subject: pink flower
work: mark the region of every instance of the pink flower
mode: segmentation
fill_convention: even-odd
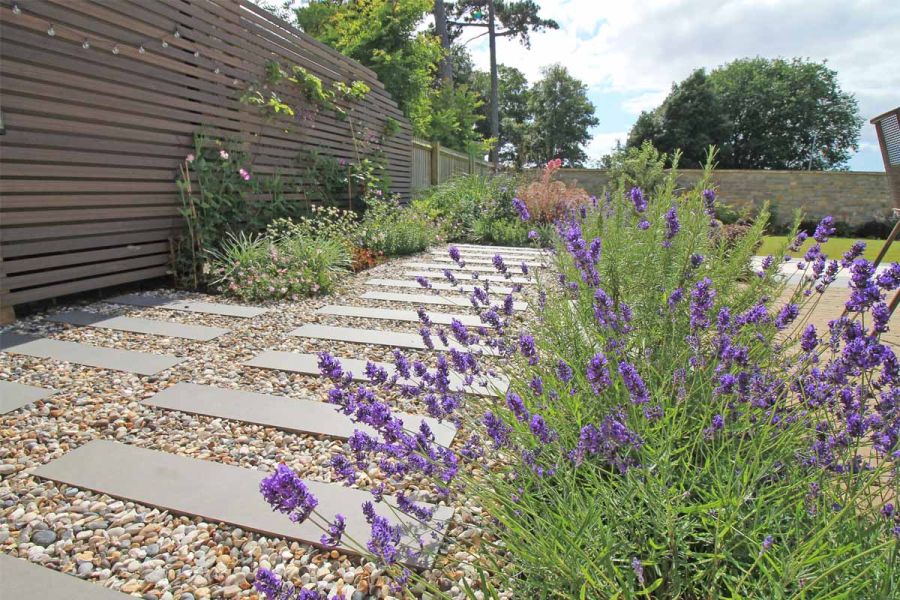
[[[246,169],[240,167],[239,172],[240,175],[245,181],[249,181],[251,177],[249,173]]]
[[[185,158],[185,162],[190,163],[191,163],[195,160],[195,156],[193,153],[189,153]]]
[[[229,157],[229,156],[228,152],[224,150],[220,150],[220,156],[223,160],[227,160]]]

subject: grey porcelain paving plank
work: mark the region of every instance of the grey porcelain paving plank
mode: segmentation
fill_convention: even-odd
[[[283,514],[273,511],[259,492],[259,485],[267,472],[186,457],[104,440],[94,440],[34,470],[35,476],[178,513],[228,524],[265,535],[297,540],[318,545],[322,532],[313,522],[293,523]],[[344,539],[368,540],[370,531],[361,510],[362,503],[373,498],[368,492],[346,487],[341,484],[306,480],[306,484],[318,500],[317,514],[331,522],[337,514],[345,515],[347,524]],[[410,528],[400,543],[411,544],[415,534],[421,534],[426,544],[433,550],[441,540],[432,540],[422,524],[397,514],[383,503],[374,503],[376,512],[395,524],[400,523]],[[453,510],[448,507],[437,507],[431,525],[443,534]],[[351,553],[359,551],[343,545],[339,549]],[[385,497],[386,504],[394,504],[393,498]]]
[[[317,324],[306,324],[288,333],[289,336],[294,336],[372,345],[376,345],[423,350],[428,349],[419,334],[371,329],[340,327]],[[452,347],[461,350],[470,350],[474,353],[479,353],[495,355],[496,351],[491,348],[480,346],[466,347],[450,339],[450,346],[445,346],[437,336],[432,337],[434,350],[447,350]]]
[[[455,246],[461,250],[465,249],[487,251],[500,252],[504,251],[511,252],[534,253],[542,253],[541,249],[530,247],[502,246],[473,244],[456,243],[458,244],[450,244],[450,246]]]
[[[537,262],[533,260],[524,260],[517,257],[504,257],[505,262],[509,265],[519,267],[523,261],[530,268],[539,268],[546,267],[548,263],[542,262]],[[434,261],[440,264],[442,268],[451,268],[450,264],[460,269],[453,259],[446,255],[435,254],[426,258],[429,260]],[[492,266],[492,258],[475,258],[463,257],[467,268],[472,265],[479,265]]]
[[[30,404],[36,401],[50,396],[56,393],[56,389],[42,388],[4,380],[0,380],[0,414],[8,413]]]
[[[350,437],[357,428],[373,435],[375,431],[363,424],[354,423],[351,418],[338,411],[335,405],[323,402],[206,386],[182,382],[163,390],[141,403],[166,409],[262,425],[292,432],[309,433],[344,439]],[[435,435],[436,442],[448,447],[456,433],[456,428],[450,424],[428,417],[399,412],[391,413],[403,422],[405,427],[411,430],[418,430],[420,423],[424,421]]]
[[[366,285],[373,286],[390,287],[409,288],[421,290],[426,289],[414,280],[407,280],[374,278],[366,281]],[[431,285],[431,289],[442,290],[451,290],[465,292],[472,292],[475,287],[484,287],[462,283],[455,286],[444,280],[443,274],[439,274],[435,277],[427,278]],[[512,288],[501,286],[491,285],[488,293],[494,295],[505,295],[513,292]]]
[[[311,375],[319,375],[318,355],[278,351],[266,351],[242,364],[252,367],[279,370]],[[505,394],[509,384],[507,380],[501,377],[490,377],[485,385],[480,381],[476,381],[471,385],[466,385],[462,378],[456,373],[450,372],[450,386],[455,391],[461,391],[475,395],[484,396],[497,396]],[[367,361],[353,358],[336,357],[341,363],[344,370],[351,372],[355,381],[368,381],[365,372]],[[393,364],[372,361],[376,365],[384,368],[391,377],[396,370]],[[409,380],[400,379],[400,383],[411,384],[416,384],[417,380],[413,378]]]
[[[7,600],[122,600],[133,597],[124,593],[104,587],[98,583],[94,583],[44,567],[32,563],[24,559],[20,559],[0,553],[0,598]]]
[[[104,301],[109,303],[157,308],[243,318],[251,318],[269,312],[267,309],[249,306],[213,303],[157,297],[146,296],[138,294],[130,294],[107,299]]]
[[[508,278],[498,275],[479,275],[478,280],[465,275],[460,275],[456,278],[461,281],[472,282],[482,281],[486,280],[491,282],[504,283],[536,284],[535,280],[531,278],[512,276]],[[413,271],[406,271],[404,275],[412,277],[424,277],[430,279],[445,279],[444,274],[440,271],[424,271],[417,270]]]
[[[450,270],[457,278],[470,276],[470,272],[477,271],[480,273],[495,274],[500,275],[492,264],[475,265],[467,263],[462,267],[454,263],[445,263],[435,262],[431,263],[421,262],[413,262],[411,263],[405,263],[404,266],[418,269],[437,270],[443,272],[444,268]],[[506,265],[509,271],[515,275],[521,274],[521,268],[519,263],[506,261]]]
[[[418,312],[412,310],[386,309],[382,308],[338,305],[327,305],[316,310],[316,314],[354,317],[383,320],[393,320],[409,322],[419,322]],[[459,320],[464,325],[468,327],[479,327],[485,325],[478,316],[469,314],[455,314],[431,312],[426,313],[434,324],[450,325],[453,319]]]
[[[187,359],[165,355],[161,355],[92,346],[84,344],[15,334],[6,334],[0,337],[0,345],[5,352],[43,358],[47,358],[100,368],[128,372],[143,375],[152,375],[178,364]]]
[[[208,341],[229,332],[228,329],[137,318],[122,316],[112,316],[82,311],[72,311],[55,314],[48,319],[52,321],[79,326],[86,326],[130,332],[201,341]]]
[[[363,294],[360,298],[367,299],[377,300],[415,304],[421,304],[440,305],[473,308],[470,300],[468,296],[459,295],[453,296],[443,295],[419,294],[408,294],[393,292],[385,292],[371,291]],[[513,310],[518,311],[522,311],[527,310],[527,302],[515,301],[513,304]]]

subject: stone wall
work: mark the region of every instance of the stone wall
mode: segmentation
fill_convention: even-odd
[[[716,170],[713,177],[721,201],[739,210],[746,207],[759,207],[767,200],[773,206],[777,222],[781,224],[792,221],[794,209],[802,209],[806,220],[816,220],[828,214],[855,227],[868,222],[889,220],[894,203],[886,174],[881,172],[824,172],[745,170]],[[608,183],[608,171],[600,169],[563,169],[560,176],[565,181],[575,180],[591,194],[600,195]],[[679,174],[679,184],[685,187],[692,186],[703,172],[697,170],[682,170]]]

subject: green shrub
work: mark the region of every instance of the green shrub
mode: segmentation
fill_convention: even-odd
[[[436,242],[438,238],[434,223],[424,214],[409,207],[404,207],[394,198],[384,199],[370,198],[360,226],[360,246],[390,256],[411,254],[423,251]]]
[[[239,233],[229,235],[220,250],[212,252],[211,269],[214,278],[213,285],[224,294],[248,302],[291,299],[297,300],[303,297],[330,293],[350,267],[350,254],[348,249],[338,238],[315,238],[302,235],[287,235],[276,237],[267,235]]]
[[[476,222],[480,220],[493,220],[516,217],[510,204],[515,193],[517,181],[515,177],[507,175],[459,175],[441,184],[428,189],[413,201],[412,207],[426,216],[437,224],[443,237],[448,241],[472,242],[485,241],[476,230]]]

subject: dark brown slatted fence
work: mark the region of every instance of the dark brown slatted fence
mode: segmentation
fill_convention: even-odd
[[[176,173],[197,131],[241,143],[254,157],[253,171],[258,174],[277,173],[298,182],[297,157],[310,150],[339,159],[355,159],[350,125],[280,86],[279,93],[292,105],[306,107],[311,117],[276,122],[238,100],[249,84],[263,81],[266,62],[276,59],[283,66],[300,65],[328,84],[363,80],[373,89],[361,103],[340,105],[352,111],[360,132],[384,153],[393,190],[407,197],[411,181],[411,128],[374,73],[244,0],[0,0],[0,106],[5,132],[0,138],[0,302],[6,306],[160,276],[168,272],[169,242],[179,227]],[[399,133],[389,137],[383,135],[388,117],[400,123]]]

